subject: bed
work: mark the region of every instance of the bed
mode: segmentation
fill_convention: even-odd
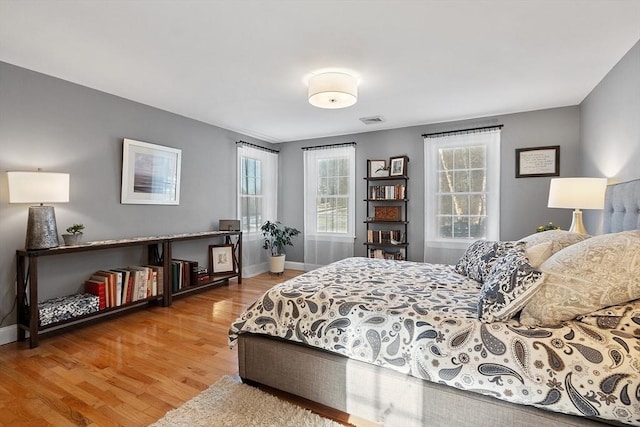
[[[562,231],[540,232],[516,242],[474,242],[455,266],[351,257],[286,281],[265,293],[233,323],[229,332],[230,345],[238,345],[239,373],[246,382],[266,385],[387,426],[544,425],[640,425],[640,189],[640,180],[610,186],[607,190],[603,235],[590,237]]]

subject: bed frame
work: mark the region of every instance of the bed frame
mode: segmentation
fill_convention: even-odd
[[[460,390],[449,386],[422,380],[374,365],[354,360],[318,349],[272,337],[254,334],[240,334],[238,346],[239,370],[240,377],[246,382],[266,385],[368,420],[391,426],[460,426],[499,425],[519,427],[538,426],[599,426],[620,424],[607,424],[603,421],[551,412],[531,406],[519,405],[476,393]],[[607,188],[604,213],[604,232],[614,232],[640,228],[640,179],[628,182],[612,185]]]

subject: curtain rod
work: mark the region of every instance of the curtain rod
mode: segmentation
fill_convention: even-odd
[[[318,146],[302,147],[302,150],[311,150],[329,148],[339,147],[354,146],[356,145],[356,142],[350,142],[346,143],[341,143],[322,145]]]
[[[278,154],[279,152],[280,151],[276,150],[258,145],[250,143],[243,141],[238,141],[237,140],[236,145],[240,144],[248,146],[257,149],[272,153]]]
[[[431,138],[441,136],[460,134],[467,133],[472,133],[476,132],[487,131],[495,129],[502,129],[504,125],[492,125],[494,126],[489,126],[456,130],[440,132],[425,134],[422,135],[423,138]]]

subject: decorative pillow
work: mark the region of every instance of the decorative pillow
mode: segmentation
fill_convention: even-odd
[[[545,254],[549,255],[544,259],[536,259],[537,267],[549,257],[554,254],[567,247],[585,240],[591,237],[590,235],[577,233],[561,230],[547,230],[549,231],[540,232],[532,234],[520,240],[525,242],[527,249],[529,249],[543,243],[551,243],[551,250]]]
[[[507,320],[514,316],[533,296],[543,282],[543,273],[533,268],[529,263],[525,252],[524,245],[518,245],[502,254],[497,260],[490,273],[485,280],[481,290],[478,306],[478,318],[483,322],[490,322]]]
[[[521,323],[526,326],[551,326],[606,307],[621,304],[640,298],[640,230],[601,235],[570,246],[555,254],[541,265],[540,269],[545,273],[545,279],[540,289],[525,306],[520,317]]]
[[[529,261],[529,263],[532,267],[537,268],[553,254],[553,242],[549,241],[533,245],[526,245],[526,255]]]
[[[464,254],[455,266],[455,271],[481,283],[488,274],[498,257],[505,251],[515,246],[518,243],[514,241],[496,241],[478,240],[471,244],[467,249]]]

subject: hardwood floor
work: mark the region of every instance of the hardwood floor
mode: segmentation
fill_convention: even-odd
[[[233,281],[227,286],[215,288],[174,300],[172,307],[153,307],[53,335],[43,335],[37,348],[29,350],[27,342],[0,345],[0,425],[23,426],[117,426],[145,426],[162,417],[166,412],[179,406],[199,393],[224,375],[238,375],[237,350],[228,348],[227,331],[232,321],[261,294],[275,284],[297,275],[300,271],[287,271],[281,276],[262,275],[244,280],[242,286]],[[361,423],[345,414],[280,394],[284,398],[344,424]]]

